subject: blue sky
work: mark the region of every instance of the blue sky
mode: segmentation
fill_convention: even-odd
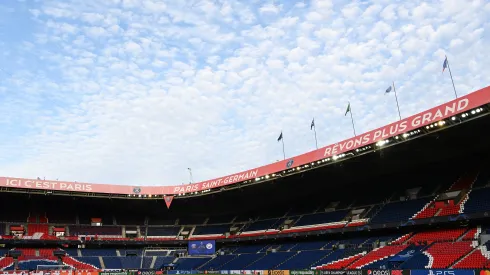
[[[350,120],[343,115],[348,101],[351,103],[358,134],[397,120],[394,94],[383,95],[386,88],[395,80],[403,118],[454,98],[449,75],[441,73],[444,56],[448,55],[458,93],[462,95],[490,84],[488,63],[490,3],[482,0],[408,1],[335,1],[331,0],[273,1],[194,0],[189,1],[123,0],[61,0],[13,0],[0,3],[0,175],[136,185],[173,185],[189,181],[187,167],[191,167],[196,181],[206,180],[273,162],[282,158],[282,147],[276,140],[282,129],[288,157],[314,149],[314,137],[309,125],[315,116],[319,145],[327,145],[352,136]]]

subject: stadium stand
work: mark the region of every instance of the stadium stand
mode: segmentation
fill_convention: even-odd
[[[264,257],[265,254],[261,253],[255,253],[253,254],[240,254],[238,255],[230,261],[225,264],[221,267],[221,269],[226,270],[242,270],[254,262],[258,261],[260,258]]]
[[[422,199],[394,202],[384,205],[381,209],[371,220],[372,223],[387,223],[394,222],[402,220],[407,220],[413,216],[418,210],[423,208],[429,202],[429,198],[422,198]]]
[[[175,263],[177,269],[184,270],[197,270],[198,268],[199,267],[203,265],[208,261],[209,261],[209,258],[192,258],[188,257],[190,258],[178,258],[178,259]]]
[[[105,257],[114,256],[118,256],[116,250],[114,249],[82,249],[81,248],[80,253],[82,256],[101,256]]]
[[[76,269],[83,270],[96,270],[101,267],[100,263],[97,263],[96,259],[93,257],[86,262],[82,261],[81,257],[76,258],[67,256],[66,256],[62,258],[62,263],[66,265],[70,266]]]
[[[299,269],[307,269],[313,266],[313,264],[319,261],[327,255],[331,251],[321,250],[313,250],[311,251],[298,251],[293,257],[288,260],[277,266],[277,268],[282,270]]]
[[[471,242],[444,242],[440,243],[436,243],[430,246],[425,252],[429,258],[429,262],[426,268],[439,268],[441,269],[450,267],[456,260],[460,259],[472,251]]]
[[[323,265],[317,268],[318,270],[332,269],[336,270],[343,269],[347,268],[349,266],[360,259],[363,258],[366,253],[367,252],[361,252],[355,253],[354,249],[353,251],[350,251],[350,253],[345,253],[342,258],[337,259],[329,263]],[[348,255],[346,254],[352,254],[350,255],[346,256]]]
[[[305,226],[317,225],[322,224],[327,224],[342,221],[345,216],[347,215],[347,211],[334,211],[336,212],[319,213],[306,215],[299,217],[297,221],[294,226],[296,227]]]
[[[471,126],[457,125],[436,133],[368,154],[355,156],[351,159],[326,165],[321,161],[314,164],[323,167],[313,170],[288,169],[295,173],[260,183],[258,178],[238,186],[227,187],[215,192],[185,195],[176,195],[171,207],[166,207],[162,197],[120,196],[116,198],[74,195],[51,196],[45,193],[0,192],[0,202],[17,207],[0,212],[0,242],[6,246],[0,250],[0,270],[35,269],[39,265],[55,265],[64,264],[82,270],[107,269],[141,269],[212,270],[241,271],[245,270],[376,269],[442,269],[449,268],[480,269],[490,267],[488,212],[490,208],[488,136],[476,134]],[[216,240],[216,251],[209,255],[192,255],[187,252],[188,240]],[[490,128],[490,121],[471,120],[483,131]],[[9,257],[8,252],[21,252],[21,256]],[[472,142],[456,142],[470,135]],[[65,256],[55,256],[61,249],[67,252]],[[55,236],[55,227],[61,235]],[[448,145],[456,146],[448,151]],[[301,159],[290,159],[297,163]]]
[[[347,267],[350,269],[359,269],[365,266],[387,258],[395,255],[406,249],[409,245],[395,245],[393,246],[386,246],[378,248],[375,249],[368,253],[364,256]]]
[[[440,241],[449,242],[453,242],[455,241],[467,231],[467,229],[463,228],[459,228],[461,229],[455,229],[441,230],[425,232],[415,234],[414,236],[407,241],[407,243],[415,244],[424,242],[428,243]]]
[[[175,238],[178,234],[181,228],[179,227],[148,227],[147,233],[147,237],[151,237],[170,238]]]
[[[476,248],[470,253],[464,257],[454,265],[452,267],[456,269],[461,269],[482,268],[486,268],[490,267],[490,255],[488,251],[487,250],[486,246],[482,245],[484,246],[479,246]]]
[[[144,258],[141,250],[125,249],[69,249],[65,250],[68,255],[83,255],[62,257],[62,262],[78,269],[136,269],[141,267],[150,268],[160,268],[172,264],[183,270],[217,270],[221,269],[238,270],[246,268],[255,269],[307,269],[314,267],[322,269],[399,268],[409,268],[413,269],[428,268],[482,268],[489,264],[490,258],[487,245],[480,245],[477,240],[482,229],[478,227],[469,229],[463,228],[426,231],[413,234],[382,236],[367,238],[352,238],[335,241],[323,241],[292,243],[286,243],[274,245],[254,245],[234,247],[223,247],[223,251],[231,251],[231,254],[217,255],[213,257],[192,257],[176,258],[172,256],[156,256],[159,255],[168,255],[168,251],[154,251],[154,256],[149,250]],[[20,248],[22,254],[18,266],[22,268],[35,269],[37,265],[58,265],[58,259],[52,256],[54,249],[42,249]],[[0,258],[1,269],[12,270],[14,261],[9,257]],[[389,245],[375,247],[381,241]]]
[[[490,188],[485,188],[481,189],[473,190],[470,194],[469,199],[464,206],[464,213],[470,214],[471,213],[476,213],[480,212],[487,211],[490,209],[490,200],[487,199],[490,197]]]
[[[266,231],[264,230],[271,229],[275,229],[275,226],[279,220],[280,219],[271,219],[269,220],[259,220],[251,223],[246,227],[242,230],[245,232]]]
[[[194,235],[222,235],[227,232],[229,232],[230,225],[215,225],[213,226],[196,226],[194,231],[193,234]]]

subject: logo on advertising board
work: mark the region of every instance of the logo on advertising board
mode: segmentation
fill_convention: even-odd
[[[361,275],[366,274],[366,270],[321,270],[320,273],[322,275]]]
[[[139,187],[134,187],[133,189],[133,193],[137,194],[141,193],[141,188]]]
[[[442,270],[411,270],[410,274],[413,275],[475,275],[475,274],[474,270],[444,270],[440,269]]]
[[[490,275],[490,270],[481,270],[479,273],[479,275]]]
[[[403,270],[391,270],[381,269],[379,270],[368,270],[367,273],[369,275],[403,275]]]
[[[127,275],[127,272],[115,272],[108,271],[104,272],[100,272],[99,275]]]
[[[290,275],[289,270],[268,270],[268,275]]]
[[[148,271],[140,271],[139,270],[138,275],[154,275],[157,273],[154,271],[146,270]]]
[[[291,168],[292,167],[294,163],[294,159],[290,159],[286,164],[287,169],[288,168]]]
[[[441,270],[442,271],[437,271],[429,270],[429,275],[455,275],[454,271],[450,271],[450,270],[445,271]]]
[[[298,271],[293,270],[291,272],[290,270],[290,275],[315,275],[320,273],[318,271],[308,270],[310,271],[306,270],[296,270]]]

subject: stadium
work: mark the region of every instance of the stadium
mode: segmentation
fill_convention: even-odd
[[[32,272],[57,272],[61,274],[162,274],[373,274],[378,275],[401,274],[487,274],[490,263],[490,142],[490,86],[428,110],[380,128],[331,145],[268,165],[207,181],[181,186],[124,186],[16,178],[0,178],[0,200],[4,206],[0,214],[0,270],[5,274]]]

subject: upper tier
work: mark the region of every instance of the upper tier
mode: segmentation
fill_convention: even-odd
[[[185,185],[171,186],[132,186],[68,182],[47,180],[0,177],[0,187],[62,191],[90,193],[133,195],[147,195],[158,196],[202,192],[246,181],[257,181],[277,177],[279,173],[292,169],[307,168],[321,161],[322,163],[335,161],[338,156],[342,156],[346,153],[359,154],[363,153],[362,148],[393,137],[404,139],[408,138],[413,131],[455,116],[462,113],[471,112],[475,113],[476,108],[490,103],[490,88],[489,86],[431,109],[349,139],[308,152],[301,155],[249,170],[234,174],[202,182]],[[477,113],[481,111],[487,111],[484,109],[478,109]]]

